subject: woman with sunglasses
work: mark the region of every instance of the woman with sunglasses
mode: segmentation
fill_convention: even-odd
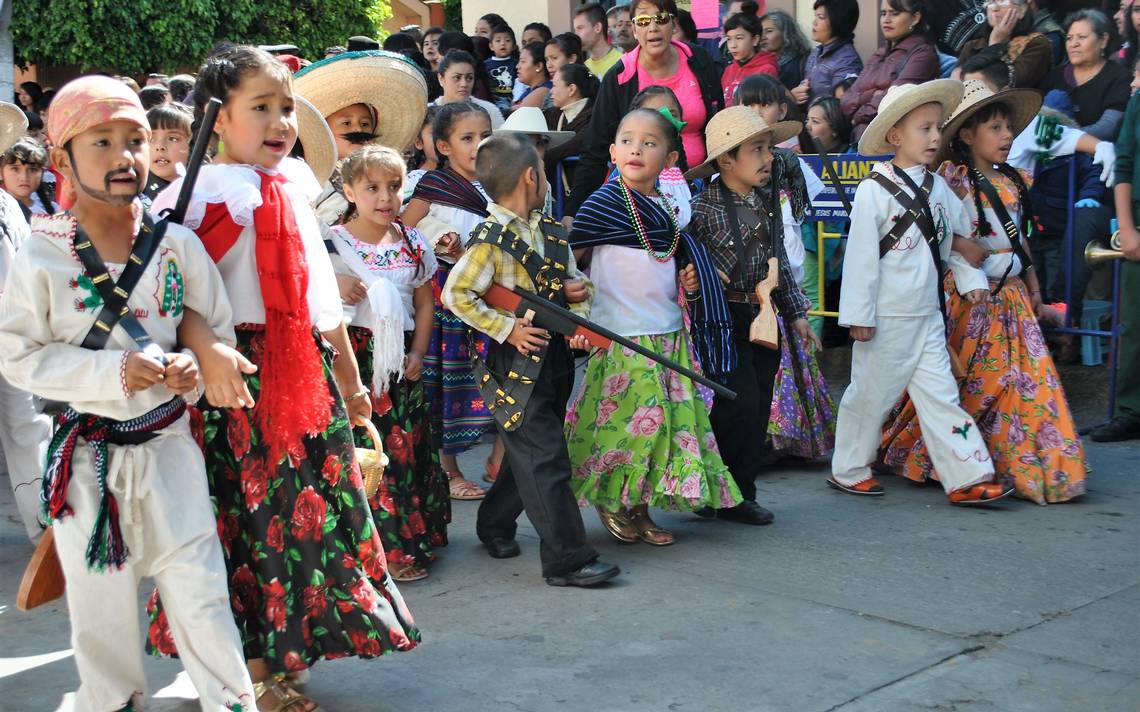
[[[707,120],[724,106],[719,72],[711,57],[703,50],[675,39],[677,9],[675,0],[633,0],[629,6],[637,46],[623,56],[615,68],[607,73],[602,81],[590,123],[583,136],[582,150],[572,192],[564,214],[573,216],[582,204],[605,180],[609,149],[621,119],[628,111],[635,95],[647,86],[666,86],[678,96],[687,125],[682,132],[682,143],[690,166],[704,162],[706,154],[703,132]]]

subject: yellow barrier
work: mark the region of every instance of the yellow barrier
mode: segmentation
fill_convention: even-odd
[[[826,282],[825,278],[827,269],[824,246],[824,240],[840,240],[844,236],[840,233],[827,232],[824,228],[824,221],[817,221],[817,252],[818,288],[818,304],[819,308],[807,311],[809,316],[838,317],[838,312],[823,310],[822,306],[826,304]]]

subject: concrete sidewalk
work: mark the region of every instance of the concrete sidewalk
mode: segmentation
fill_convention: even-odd
[[[634,711],[643,710],[869,711],[920,710],[1063,712],[1140,710],[1140,446],[1089,444],[1092,492],[1074,504],[1040,507],[1015,499],[988,511],[950,508],[940,490],[887,479],[888,496],[873,501],[851,497],[824,488],[824,466],[776,467],[761,482],[761,501],[777,513],[776,524],[761,529],[670,513],[658,518],[679,537],[673,548],[617,544],[605,534],[592,511],[583,512],[591,541],[624,571],[615,583],[596,590],[548,588],[539,576],[536,537],[524,520],[521,558],[498,562],[486,556],[472,533],[477,503],[456,502],[450,542],[426,581],[401,586],[425,635],[420,649],[374,661],[342,660],[317,664],[308,691],[329,712],[408,710]],[[71,692],[78,686],[62,604],[22,614],[13,607],[19,578],[30,551],[7,486],[0,488],[0,709],[9,712],[73,709]],[[176,661],[148,661],[153,700],[146,709],[196,711],[193,692]],[[483,448],[463,458],[466,472],[480,472]]]

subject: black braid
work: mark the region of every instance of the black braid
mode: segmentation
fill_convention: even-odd
[[[971,153],[967,150],[962,142],[955,136],[951,141],[950,148],[956,164],[966,166],[975,205],[978,222],[976,235],[980,237],[988,237],[992,230],[985,215],[981,200],[981,191]]]
[[[413,245],[409,236],[409,230],[398,218],[395,222],[397,229],[401,236],[403,243],[407,248],[409,254],[416,263],[416,269],[415,276],[418,278],[423,272],[425,268],[422,258]]]
[[[1028,239],[1032,232],[1033,220],[1033,211],[1029,193],[1029,188],[1021,174],[1013,167],[1006,163],[998,165],[998,170],[1012,181],[1016,187],[1018,192],[1019,205],[1021,214],[1020,219],[1019,231],[1025,231],[1018,236]],[[1017,251],[1019,257],[1023,263],[1023,271],[1027,270],[1033,266],[1029,251],[1024,249],[1019,240],[1019,244],[1013,246]]]

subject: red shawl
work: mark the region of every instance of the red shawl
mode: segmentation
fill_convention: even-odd
[[[320,435],[329,425],[332,398],[312,329],[307,300],[308,272],[303,243],[289,198],[283,187],[285,176],[261,174],[261,205],[253,211],[256,236],[256,259],[260,289],[266,314],[265,345],[259,371],[261,390],[254,416],[269,448],[269,462],[276,464],[286,452],[300,452],[302,437]],[[198,232],[210,256],[216,261],[220,260],[237,240],[242,228],[234,223],[224,204],[210,204]]]

